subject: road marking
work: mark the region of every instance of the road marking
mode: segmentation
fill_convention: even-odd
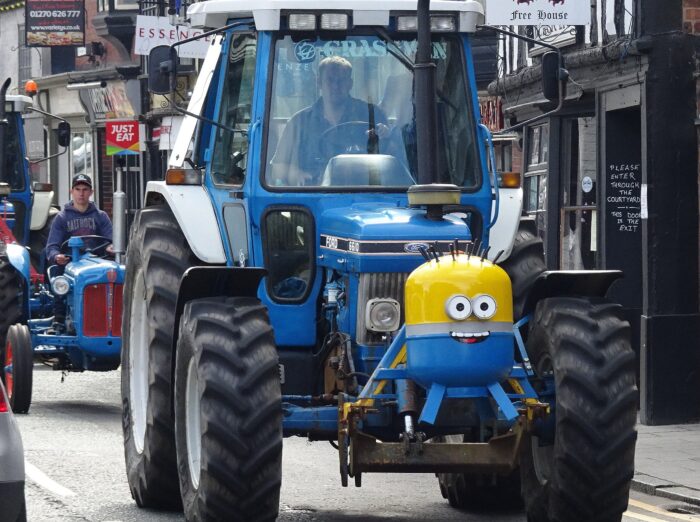
[[[29,478],[39,486],[60,497],[74,496],[77,494],[59,484],[50,478],[44,473],[32,464],[25,460],[25,472],[27,477]]]
[[[646,522],[668,522],[663,519],[653,517],[633,512],[627,510],[623,515],[623,517],[627,517]]]
[[[629,505],[651,512],[675,519],[693,522],[694,521],[700,521],[700,517],[686,514],[681,514],[669,512],[657,506],[652,505],[633,499],[629,499]]]

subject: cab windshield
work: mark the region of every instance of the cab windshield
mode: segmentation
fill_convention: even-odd
[[[270,119],[268,126],[265,180],[269,187],[304,187],[324,190],[353,187],[384,188],[402,188],[417,183],[417,153],[413,73],[396,49],[397,46],[413,62],[418,44],[414,39],[388,43],[376,35],[351,35],[339,40],[319,38],[304,38],[289,35],[278,38],[275,45]],[[433,36],[432,56],[437,66],[436,78],[438,125],[438,181],[472,189],[477,188],[480,180],[472,109],[469,101],[461,41],[457,35]]]
[[[25,188],[24,171],[24,160],[21,151],[18,130],[18,122],[19,116],[15,113],[8,112],[6,117],[7,123],[5,129],[3,145],[5,165],[0,167],[0,182],[8,184],[13,192],[21,191]]]

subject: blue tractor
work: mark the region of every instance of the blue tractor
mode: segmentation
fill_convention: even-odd
[[[72,258],[62,275],[56,265],[44,271],[44,248],[51,222],[51,188],[40,184],[31,187],[25,148],[22,113],[33,108],[31,99],[25,96],[6,96],[9,79],[0,90],[0,106],[13,108],[0,117],[0,231],[0,348],[1,377],[14,413],[26,413],[30,407],[32,390],[32,368],[35,361],[47,364],[60,371],[103,371],[116,369],[120,363],[121,333],[121,309],[124,268],[118,260],[104,259],[99,247],[111,243],[110,239],[84,236],[72,238],[62,247]],[[66,301],[66,317],[60,332],[55,331],[52,314],[56,298]],[[66,124],[59,129],[59,145],[67,147],[71,129]],[[44,216],[36,240],[30,240],[36,214]],[[124,193],[116,193],[115,216],[123,209]],[[115,223],[115,237],[119,237],[119,219]]]
[[[629,343],[629,326],[604,295],[619,272],[546,272],[541,244],[530,222],[521,219],[521,186],[501,187],[491,157],[490,134],[480,123],[470,42],[484,11],[477,1],[339,0],[325,5],[299,0],[211,0],[190,5],[185,18],[211,40],[163,181],[150,182],[129,236],[124,294],[122,369],[123,429],[128,480],[133,497],[141,508],[184,509],[186,520],[273,520],[278,516],[283,437],[296,436],[331,443],[338,456],[341,485],[360,484],[364,472],[421,472],[437,474],[440,492],[456,508],[471,508],[488,499],[523,501],[530,521],[620,520],[626,508],[634,461],[636,402],[634,356]],[[352,115],[343,119],[324,112],[324,130],[313,139],[306,133],[332,93],[324,83],[326,63],[353,70],[338,83],[350,91]],[[152,92],[167,95],[176,83],[179,45],[152,50],[148,84]],[[543,73],[557,85],[562,77],[560,64]]]
[[[42,282],[43,250],[53,218],[58,211],[51,204],[54,194],[50,184],[40,183],[31,184],[22,115],[33,108],[32,98],[20,95],[5,95],[11,82],[8,78],[0,88],[0,348],[3,344],[9,326],[22,319],[23,300],[30,300],[27,294],[23,293],[21,276],[26,270],[32,293],[38,295],[38,285]],[[32,307],[37,315],[50,304],[44,299],[37,299],[32,302]],[[64,128],[60,135],[62,145],[66,146],[71,130]],[[24,257],[23,248],[17,245],[29,246],[28,261]]]

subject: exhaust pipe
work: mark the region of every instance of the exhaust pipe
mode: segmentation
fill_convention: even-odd
[[[122,264],[122,258],[125,252],[126,238],[126,195],[122,190],[122,168],[117,166],[116,173],[116,190],[113,194],[113,240],[112,240],[116,263]]]

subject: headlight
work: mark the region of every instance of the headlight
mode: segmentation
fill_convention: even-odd
[[[466,319],[471,315],[472,307],[470,300],[465,295],[454,295],[448,299],[445,305],[445,309],[448,316],[455,321],[462,321]]]
[[[478,319],[485,320],[492,318],[495,314],[497,310],[497,305],[495,300],[492,296],[485,294],[477,295],[473,300],[473,313]]]
[[[70,282],[66,277],[62,276],[58,276],[54,278],[51,284],[52,290],[55,294],[60,296],[64,295],[68,293],[70,289]]]
[[[392,332],[398,330],[400,326],[400,306],[397,300],[386,298],[376,298],[368,301],[366,307],[366,318],[365,322],[369,330],[380,332]]]

